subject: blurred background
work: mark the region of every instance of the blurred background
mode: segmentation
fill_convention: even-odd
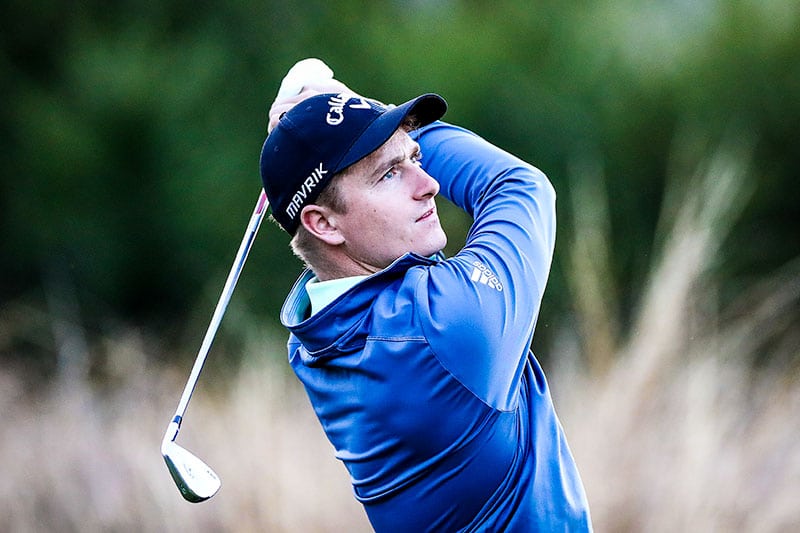
[[[0,171],[0,531],[369,531],[368,523],[285,360],[285,335],[276,315],[301,267],[275,224],[263,224],[190,407],[179,441],[213,466],[224,480],[220,495],[201,505],[186,504],[173,485],[158,450],[259,193],[258,157],[270,104],[287,69],[301,57],[320,57],[350,88],[388,102],[401,102],[426,91],[438,92],[450,102],[447,120],[468,128],[546,171],[559,195],[558,239],[553,268],[533,346],[548,375],[554,399],[584,479],[597,531],[785,531],[800,528],[800,421],[800,4],[793,0],[598,0],[594,2],[513,1],[265,2],[7,2],[0,7],[0,88]],[[470,223],[455,207],[441,206],[451,254],[458,250]]]

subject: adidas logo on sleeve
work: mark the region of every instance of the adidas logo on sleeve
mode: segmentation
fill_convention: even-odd
[[[475,261],[472,263],[473,269],[470,279],[474,282],[485,285],[502,293],[503,288],[501,283],[493,271],[480,261]]]

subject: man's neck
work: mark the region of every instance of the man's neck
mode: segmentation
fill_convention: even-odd
[[[346,254],[338,254],[337,252],[336,257],[330,257],[322,264],[312,266],[312,270],[319,281],[328,281],[356,276],[368,276],[380,271],[380,267],[374,266],[353,258]]]

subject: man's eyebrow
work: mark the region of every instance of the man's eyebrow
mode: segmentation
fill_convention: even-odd
[[[411,144],[403,143],[400,147],[400,151],[396,151],[394,155],[387,160],[378,160],[372,165],[368,175],[370,179],[382,174],[385,170],[390,168],[419,152],[420,148],[419,144],[413,140]],[[406,152],[406,147],[410,147],[410,152]]]

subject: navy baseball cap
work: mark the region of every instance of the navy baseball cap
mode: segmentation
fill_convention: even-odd
[[[260,159],[260,169],[263,186],[272,209],[272,216],[289,234],[294,235],[300,223],[300,213],[304,206],[314,202],[333,176],[361,160],[384,144],[410,115],[420,127],[442,118],[447,108],[445,100],[437,94],[425,94],[398,106],[386,106],[378,102],[348,93],[338,94],[319,94],[302,101],[285,114],[263,144]]]

